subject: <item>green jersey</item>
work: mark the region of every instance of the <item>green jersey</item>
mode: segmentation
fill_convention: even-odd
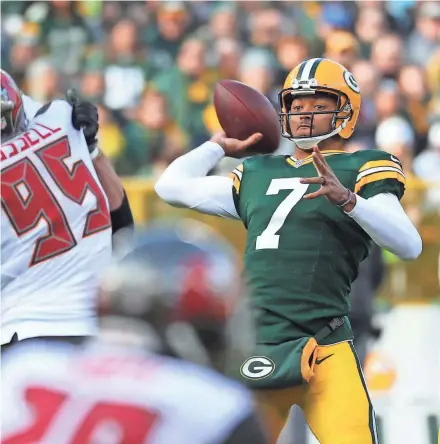
[[[323,196],[310,200],[303,199],[303,195],[319,190],[319,185],[300,184],[300,178],[318,176],[311,157],[298,161],[294,157],[266,155],[246,159],[232,174],[234,181],[233,193],[237,211],[247,230],[247,243],[244,257],[245,273],[254,306],[258,344],[276,345],[312,337],[334,318],[347,316],[349,309],[349,294],[352,281],[356,278],[360,262],[368,255],[371,240],[367,233],[350,217]],[[340,151],[323,151],[326,160],[342,184],[362,197],[369,198],[380,193],[393,193],[400,199],[404,192],[405,179],[399,159],[381,150],[366,150],[351,154]],[[334,343],[352,338],[351,328],[348,322],[318,343],[322,345]]]

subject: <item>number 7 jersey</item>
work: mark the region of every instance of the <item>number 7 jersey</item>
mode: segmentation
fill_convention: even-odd
[[[348,297],[352,281],[356,278],[360,262],[368,255],[371,239],[357,223],[323,196],[310,200],[303,199],[304,194],[319,190],[319,185],[300,184],[300,178],[318,176],[311,157],[301,160],[286,156],[265,155],[249,158],[230,174],[234,181],[233,193],[237,211],[247,230],[247,241],[245,255],[245,274],[256,310],[257,342],[261,344],[278,344],[314,335],[335,317],[347,316],[349,309]],[[398,159],[380,150],[367,150],[351,154],[340,151],[327,151],[322,154],[343,185],[365,198],[381,193],[394,193],[400,200],[404,191],[405,177]],[[353,337],[347,322],[326,339],[322,344],[339,342]]]
[[[71,106],[65,101],[53,101],[47,109],[31,121],[27,130],[18,136],[2,144],[0,155],[2,195],[1,236],[2,343],[8,343],[16,332],[19,339],[38,336],[72,336],[93,334],[95,330],[95,301],[99,272],[111,257],[111,223],[107,199],[94,169],[82,131],[75,130],[71,124]]]

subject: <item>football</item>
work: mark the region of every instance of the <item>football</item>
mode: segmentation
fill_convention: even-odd
[[[254,133],[258,132],[263,135],[263,139],[251,148],[249,154],[255,153],[264,154],[272,153],[279,147],[281,134],[278,116],[274,108],[268,99],[261,93],[247,85],[238,81],[232,80],[222,80],[216,84],[214,92],[214,106],[221,126],[228,137],[244,140]]]

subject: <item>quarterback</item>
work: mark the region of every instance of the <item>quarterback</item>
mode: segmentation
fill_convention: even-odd
[[[257,335],[253,359],[243,363],[241,373],[253,389],[272,427],[274,443],[282,429],[292,405],[300,406],[313,433],[322,444],[368,444],[377,442],[374,413],[359,362],[352,343],[353,335],[348,319],[350,285],[357,275],[360,262],[369,254],[371,240],[405,260],[416,259],[423,249],[421,239],[399,202],[405,191],[405,176],[398,158],[379,150],[367,150],[350,154],[342,151],[342,140],[353,135],[360,110],[361,97],[357,81],[343,66],[329,59],[319,58],[304,61],[290,72],[279,95],[281,133],[294,143],[292,156],[263,155],[248,158],[227,177],[207,176],[223,156],[245,157],[248,148],[262,138],[261,133],[254,134],[244,141],[227,138],[225,134],[217,134],[209,141],[173,162],[157,182],[156,191],[161,198],[172,205],[192,208],[200,212],[241,220],[247,230],[247,243],[244,258],[244,269],[254,305]]]

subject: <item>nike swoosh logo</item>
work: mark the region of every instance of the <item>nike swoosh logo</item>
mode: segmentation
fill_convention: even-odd
[[[330,354],[332,355],[329,355],[321,359],[316,359],[315,364],[318,365],[319,365],[324,361],[334,355],[335,354]]]

